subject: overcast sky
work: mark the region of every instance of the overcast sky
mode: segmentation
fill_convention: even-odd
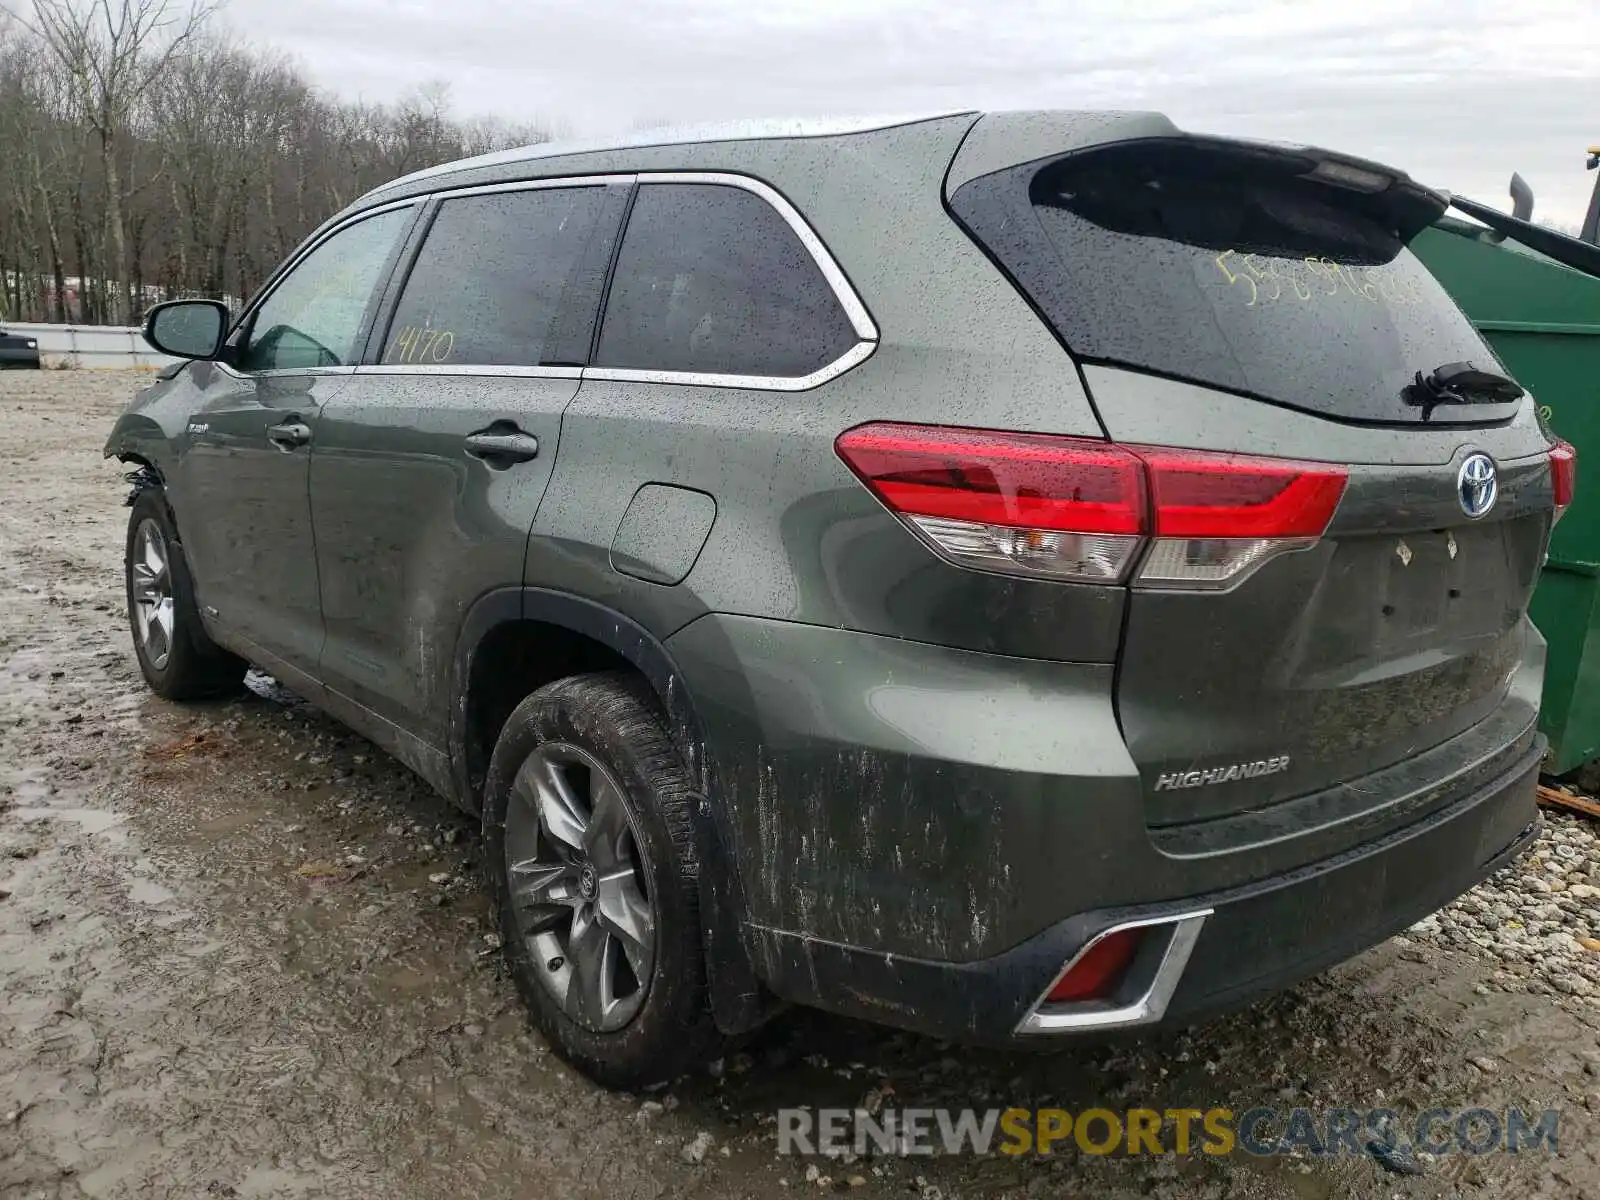
[[[1600,142],[1600,2],[1590,0],[1260,0],[776,0],[590,0],[230,0],[226,22],[253,41],[268,40],[290,53],[323,87],[346,96],[388,101],[427,81],[447,82],[458,114],[544,119],[578,135],[601,134],[646,124],[752,116],[898,112],[933,108],[1108,107],[1160,109],[1189,128],[1319,143],[1391,162],[1430,184],[1509,208],[1505,184],[1518,169],[1535,189],[1537,216],[1578,223],[1596,176],[1584,170],[1584,148]]]

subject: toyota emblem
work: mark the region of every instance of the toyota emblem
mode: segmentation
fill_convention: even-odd
[[[1475,519],[1483,517],[1494,507],[1498,493],[1497,469],[1494,461],[1486,454],[1477,452],[1467,456],[1460,468],[1457,481],[1459,503],[1467,517]]]

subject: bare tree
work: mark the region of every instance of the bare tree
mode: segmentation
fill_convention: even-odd
[[[243,297],[317,224],[367,190],[402,173],[465,156],[546,140],[541,129],[488,119],[455,121],[444,85],[426,85],[392,105],[349,103],[317,93],[290,62],[202,29],[210,5],[175,7],[175,0],[37,0],[30,19],[7,24],[0,0],[0,127],[7,131],[8,152],[0,156],[0,309],[8,318],[127,322],[155,299],[201,294],[232,301]]]
[[[161,75],[215,11],[215,5],[194,0],[181,10],[170,0],[34,0],[34,31],[72,86],[73,116],[88,129],[96,141],[104,202],[104,225],[110,270],[124,285],[113,288],[109,317],[115,323],[127,320],[130,301],[124,288],[135,274],[128,263],[122,170],[117,155],[130,130],[136,111]]]
[[[12,309],[19,314],[46,305],[38,282],[47,274],[54,286],[50,307],[57,319],[65,319],[65,232],[63,224],[74,175],[81,177],[81,142],[70,122],[68,99],[61,75],[40,60],[35,44],[17,37],[8,27],[0,57],[0,85],[6,122],[15,148],[0,161],[8,186],[6,193],[9,250],[5,255]],[[24,278],[30,282],[24,295]]]

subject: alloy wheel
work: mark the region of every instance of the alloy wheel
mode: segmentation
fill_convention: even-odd
[[[547,742],[534,749],[514,779],[506,815],[505,850],[510,902],[516,923],[540,979],[571,1020],[594,1032],[612,1032],[625,1026],[637,1014],[648,990],[655,960],[656,919],[648,864],[643,859],[628,803],[615,776],[590,753],[570,744]]]
[[[164,669],[171,655],[175,626],[175,607],[169,548],[164,534],[156,521],[147,518],[139,525],[135,537],[133,555],[129,565],[131,597],[134,605],[136,632],[149,664],[157,671]]]

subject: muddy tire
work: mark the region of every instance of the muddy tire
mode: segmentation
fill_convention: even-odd
[[[152,690],[170,700],[187,700],[223,695],[240,689],[247,667],[244,661],[216,645],[204,631],[195,601],[193,584],[172,515],[161,488],[148,488],[137,494],[130,515],[125,548],[125,588],[130,629],[141,672]]]
[[[524,700],[507,719],[492,756],[484,792],[485,862],[509,968],[536,1026],[563,1058],[598,1082],[612,1087],[635,1088],[672,1079],[715,1053],[718,1038],[711,1018],[700,929],[689,779],[651,693],[637,680],[620,672],[575,677],[547,685]]]

